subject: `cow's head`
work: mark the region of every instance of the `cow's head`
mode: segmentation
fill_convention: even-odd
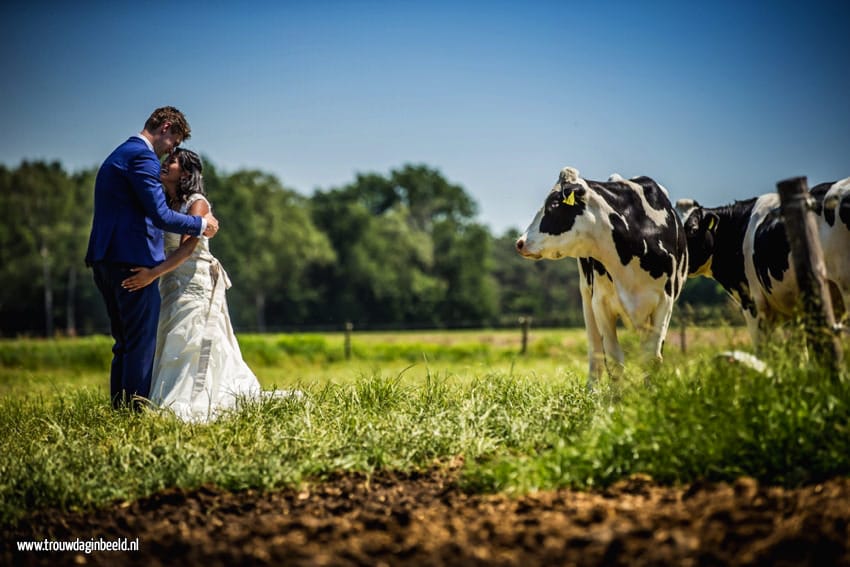
[[[560,173],[558,181],[547,196],[544,204],[524,233],[516,242],[517,251],[526,258],[535,259],[545,258],[556,259],[566,256],[576,256],[570,251],[575,240],[574,233],[577,223],[581,224],[586,212],[588,188],[576,169],[566,166]]]
[[[681,199],[676,202],[676,209],[682,221],[687,240],[689,259],[689,276],[706,275],[711,275],[711,262],[715,248],[715,239],[719,221],[718,215],[700,206],[697,201],[690,199]]]

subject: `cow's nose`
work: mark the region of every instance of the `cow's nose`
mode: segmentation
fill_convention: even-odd
[[[520,251],[523,249],[525,243],[524,239],[521,238],[516,241],[516,248],[519,252]]]

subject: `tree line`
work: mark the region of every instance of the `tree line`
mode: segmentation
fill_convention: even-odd
[[[332,330],[350,321],[358,328],[408,328],[493,327],[516,325],[519,317],[532,317],[535,325],[579,326],[583,324],[576,261],[530,261],[514,252],[515,228],[496,236],[476,218],[478,205],[463,187],[446,179],[438,170],[421,164],[406,164],[385,174],[359,174],[346,186],[317,190],[309,197],[284,186],[274,175],[250,169],[221,173],[207,157],[204,174],[205,187],[223,228],[211,242],[211,249],[234,280],[227,297],[235,328],[242,331]],[[108,333],[110,324],[84,259],[92,218],[95,169],[68,173],[59,162],[24,161],[12,169],[0,164],[0,336]],[[713,281],[691,279],[679,304],[686,304],[689,314],[715,320],[735,316],[722,292]]]

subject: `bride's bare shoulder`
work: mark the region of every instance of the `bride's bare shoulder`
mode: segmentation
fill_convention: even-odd
[[[187,198],[186,205],[188,214],[195,215],[205,215],[210,211],[211,207],[209,202],[206,197],[200,194],[196,193]]]

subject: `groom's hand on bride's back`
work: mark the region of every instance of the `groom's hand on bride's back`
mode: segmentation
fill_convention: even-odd
[[[212,238],[217,232],[219,228],[219,224],[217,219],[210,212],[206,214],[202,217],[206,220],[207,224],[206,228],[203,233],[203,237]]]

